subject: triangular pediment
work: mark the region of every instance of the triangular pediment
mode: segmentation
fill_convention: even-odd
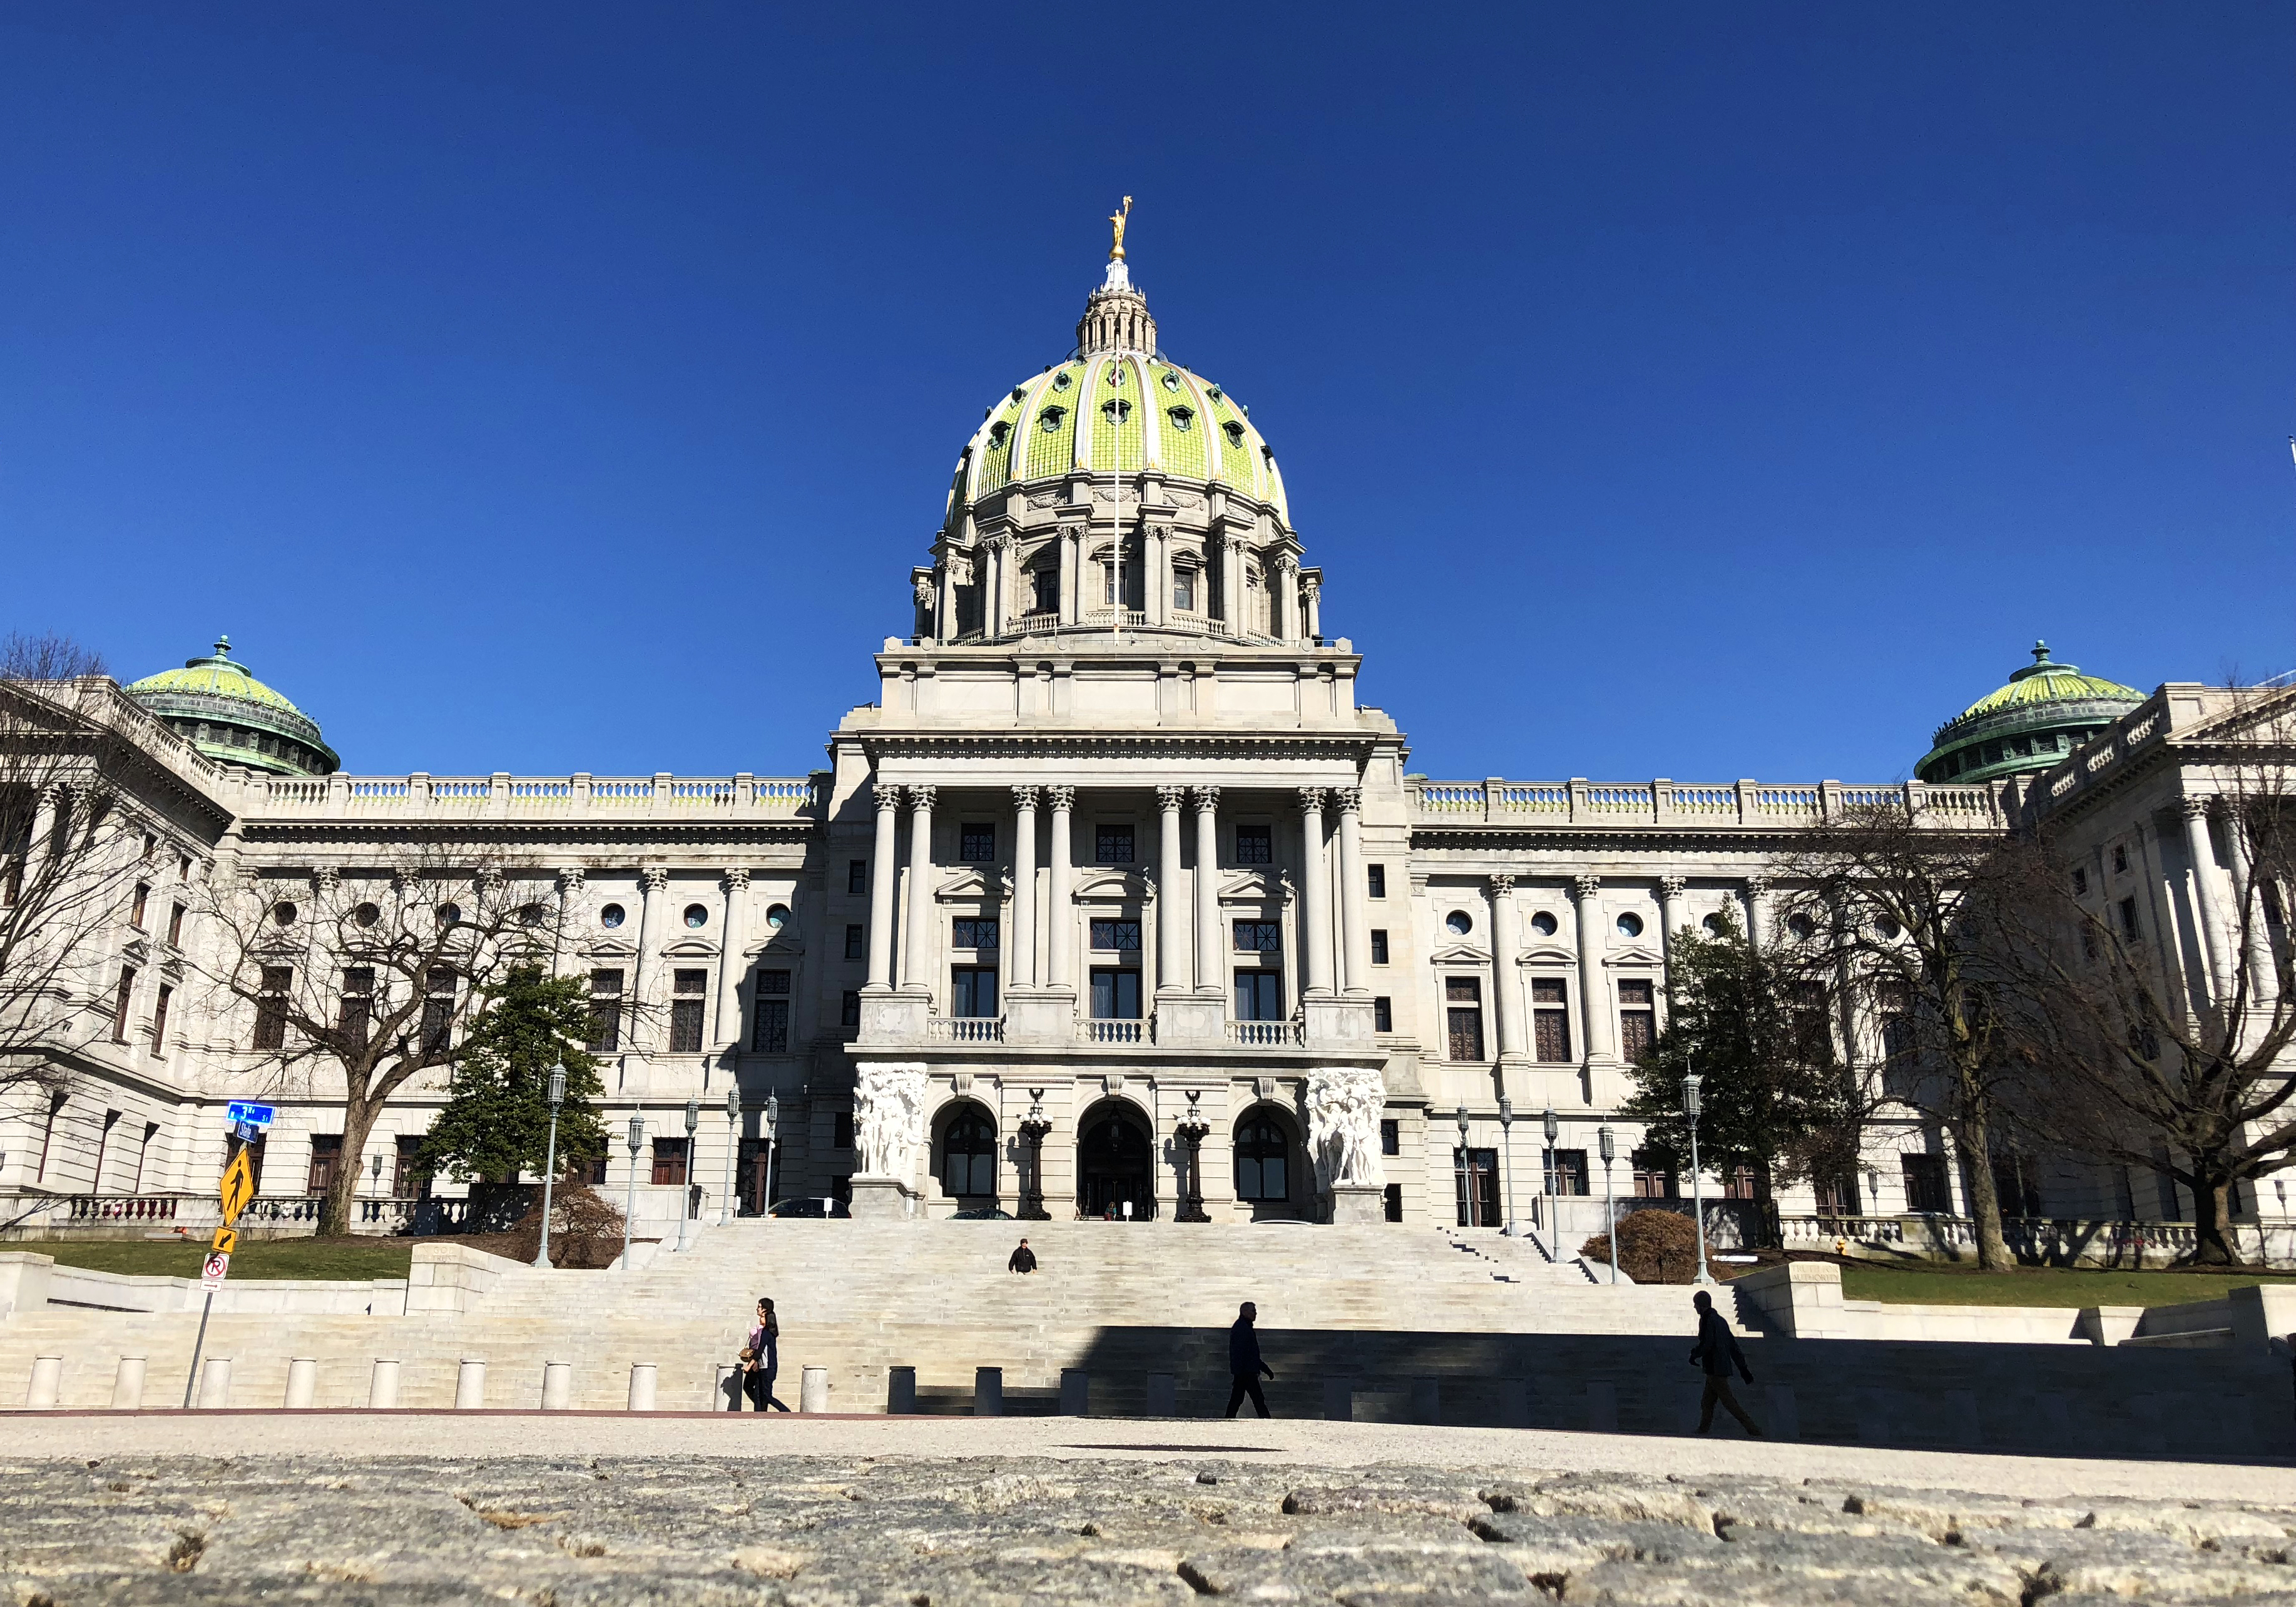
[[[1456,943],[1434,950],[1429,956],[1430,963],[1438,965],[1453,965],[1466,964],[1488,965],[1492,957],[1488,950],[1470,943]]]
[[[1646,944],[1636,943],[1613,950],[1604,956],[1604,963],[1611,965],[1658,965],[1663,963],[1663,955],[1657,948]]]
[[[1006,894],[1005,873],[1002,866],[975,865],[965,866],[941,884],[935,895],[937,900],[943,902],[975,902],[1001,901]]]
[[[586,959],[602,960],[633,959],[638,951],[636,944],[628,939],[618,938],[603,938],[591,940],[578,946],[577,952]]]
[[[1251,903],[1282,903],[1291,899],[1292,889],[1288,877],[1280,871],[1245,871],[1234,873],[1219,890],[1218,898],[1222,902]]]
[[[749,950],[751,955],[770,956],[803,955],[806,947],[801,938],[785,929],[768,939],[764,944]]]

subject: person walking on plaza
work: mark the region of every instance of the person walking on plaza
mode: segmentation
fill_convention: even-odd
[[[1008,1272],[1022,1275],[1033,1273],[1037,1268],[1037,1258],[1030,1249],[1027,1239],[1023,1237],[1008,1260]]]
[[[1700,1315],[1698,1336],[1688,1359],[1702,1368],[1705,1378],[1697,1432],[1703,1436],[1710,1431],[1715,1405],[1718,1400],[1751,1436],[1762,1438],[1765,1432],[1735,1399],[1728,1376],[1734,1367],[1749,1385],[1753,1379],[1736,1337],[1726,1319],[1715,1309],[1710,1294],[1702,1290],[1693,1296],[1693,1304]]]
[[[1263,1374],[1272,1381],[1275,1375],[1262,1358],[1255,1326],[1257,1311],[1255,1303],[1244,1302],[1230,1332],[1230,1368],[1233,1387],[1225,1416],[1234,1418],[1242,1401],[1249,1396],[1260,1419],[1271,1417],[1259,1381]]]
[[[760,1297],[757,1304],[757,1323],[739,1357],[743,1365],[742,1390],[756,1411],[778,1410],[786,1414],[791,1410],[774,1395],[773,1386],[778,1369],[778,1324],[773,1300]]]

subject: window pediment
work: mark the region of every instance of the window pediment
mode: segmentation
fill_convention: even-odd
[[[1644,966],[1657,967],[1663,963],[1663,955],[1647,944],[1636,943],[1611,951],[1604,956],[1604,964],[1611,966]]]
[[[935,893],[936,901],[944,903],[1001,901],[1011,890],[1008,882],[1009,873],[1001,865],[968,865],[942,883]]]
[[[1538,944],[1527,948],[1519,953],[1516,963],[1520,965],[1575,965],[1577,962],[1576,951],[1554,944]]]
[[[1104,870],[1083,872],[1072,892],[1073,901],[1128,902],[1142,901],[1153,898],[1153,883],[1143,870]]]
[[[1471,943],[1457,943],[1446,946],[1432,952],[1428,957],[1429,963],[1435,965],[1488,964],[1492,958],[1490,950]]]
[[[633,959],[638,951],[635,942],[619,938],[603,938],[591,940],[577,947],[576,953],[586,959]]]
[[[1249,871],[1231,873],[1231,879],[1221,886],[1218,896],[1222,903],[1256,904],[1289,903],[1294,891],[1287,873],[1278,869],[1271,871]]]
[[[660,952],[663,957],[669,959],[693,959],[715,957],[719,952],[718,945],[713,941],[698,938],[685,938],[663,947]]]

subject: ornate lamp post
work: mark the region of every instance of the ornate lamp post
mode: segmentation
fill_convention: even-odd
[[[735,1196],[736,1166],[743,1104],[737,1082],[727,1090],[726,1109],[729,1124],[729,1139],[726,1167],[726,1190],[721,1206],[720,1226],[729,1225],[734,1218]]]
[[[1702,1205],[1702,1179],[1699,1168],[1698,1148],[1698,1120],[1702,1109],[1701,1090],[1703,1079],[1693,1070],[1685,1074],[1683,1086],[1684,1110],[1689,1124],[1693,1196],[1693,1214],[1697,1233],[1698,1265],[1695,1282],[1701,1284],[1711,1283],[1706,1259],[1706,1240]]]
[[[562,1062],[553,1069],[547,1087],[550,1119],[544,1179],[543,1212],[538,1251],[532,1265],[539,1268],[549,1267],[549,1242],[555,1165],[555,1134],[567,1082],[566,1069]]]
[[[1473,1196],[1472,1174],[1469,1168],[1470,1159],[1467,1147],[1470,1135],[1470,1115],[1464,1104],[1456,1108],[1456,1121],[1459,1136],[1458,1158],[1456,1168],[1461,1202],[1462,1226],[1474,1226],[1479,1203]]]
[[[1505,1201],[1503,1234],[1514,1235],[1519,1231],[1513,1203],[1511,1151],[1511,1129],[1513,1114],[1511,1099],[1503,1094],[1498,1102],[1498,1118],[1502,1129]]]
[[[1203,1208],[1201,1182],[1201,1146],[1210,1127],[1199,1109],[1200,1094],[1192,1090],[1188,1095],[1188,1107],[1176,1125],[1175,1133],[1184,1147],[1187,1174],[1187,1191],[1176,1221],[1189,1223],[1206,1223],[1210,1219]]]
[[[1554,1146],[1559,1136],[1559,1122],[1554,1110],[1551,1104],[1545,1109],[1542,1123],[1545,1143],[1543,1170],[1547,1218],[1546,1227],[1550,1241],[1547,1248],[1551,1259],[1560,1259],[1560,1230],[1556,1214],[1558,1210],[1558,1156]]]
[[[627,1141],[629,1158],[629,1169],[625,1218],[624,1245],[621,1266],[626,1275],[630,1269],[630,1242],[631,1223],[635,1211],[638,1158],[644,1141],[644,1123],[642,1112],[633,1114],[629,1120]]]
[[[1618,1282],[1617,1247],[1615,1241],[1616,1220],[1612,1184],[1612,1166],[1616,1154],[1614,1132],[1607,1123],[1598,1129],[1599,1153],[1605,1169],[1606,1237],[1610,1249],[1611,1281],[1613,1285]]]
[[[1019,1129],[1029,1150],[1029,1185],[1024,1193],[1020,1217],[1025,1220],[1050,1220],[1049,1214],[1045,1207],[1042,1185],[1042,1147],[1052,1125],[1046,1116],[1041,1103],[1042,1089],[1031,1089],[1032,1102],[1027,1115],[1019,1125]]]
[[[770,1090],[766,1107],[762,1136],[765,1152],[763,1213],[770,1217],[773,1202],[772,1192],[774,1152],[777,1137],[778,1103],[776,1095]]]
[[[687,1218],[690,1213],[692,1178],[695,1156],[695,1136],[700,1121],[700,1103],[698,1098],[690,1098],[685,1108],[686,1150],[681,1173],[677,1252],[683,1252],[686,1249]]]

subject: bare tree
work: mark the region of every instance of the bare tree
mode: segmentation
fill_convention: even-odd
[[[395,866],[361,873],[330,868],[294,878],[244,871],[235,886],[216,889],[208,912],[217,931],[217,995],[233,1007],[233,1028],[267,1070],[270,1090],[283,1095],[341,1100],[341,1156],[322,1206],[319,1233],[332,1235],[349,1231],[360,1160],[374,1125],[390,1103],[451,1063],[466,1026],[497,979],[516,963],[548,960],[557,936],[559,901],[554,886],[488,857],[429,845]]]
[[[1964,1161],[1979,1265],[1990,1271],[2012,1267],[1991,1162],[2011,1107],[2007,1098],[2027,1067],[2009,1048],[2001,1006],[2002,992],[2024,980],[2020,969],[2005,962],[1997,934],[2020,919],[2002,913],[2029,882],[2031,846],[2002,832],[1954,827],[1917,818],[1898,802],[1857,805],[1809,828],[1775,863],[1784,884],[1783,939],[1805,976],[1827,976],[1872,999],[1886,999],[1892,1018],[1889,1079],[1898,1099],[1935,1119],[1951,1135]]]
[[[2012,1020],[2021,1050],[2041,1074],[2023,1112],[2030,1125],[2061,1151],[2169,1177],[2193,1193],[2197,1261],[2219,1266],[2241,1260],[2228,1233],[2234,1189],[2284,1166],[2296,1150],[2296,1085],[2288,1062],[2296,1031],[2296,976],[2292,976],[2285,898],[2296,875],[2296,690],[2234,693],[2226,711],[2183,742],[2185,799],[2202,910],[2198,967],[2180,978],[2163,943],[2150,943],[2079,890],[2078,866],[2043,831],[2021,898],[2003,906],[2020,919],[2002,933],[2025,977],[2019,992],[2025,1006]],[[2220,840],[2230,865],[2221,883],[2215,844]]]

